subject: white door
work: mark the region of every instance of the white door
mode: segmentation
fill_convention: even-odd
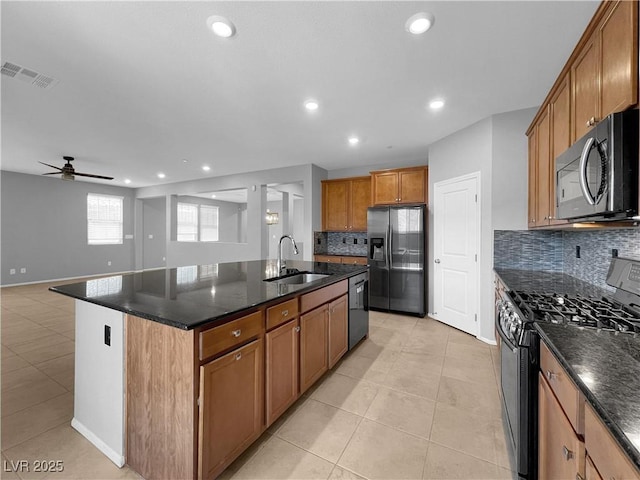
[[[434,244],[434,300],[433,317],[447,324],[476,336],[478,332],[477,322],[479,285],[478,280],[478,255],[480,251],[478,186],[480,172],[434,184],[434,202],[432,209],[434,220],[433,232]]]

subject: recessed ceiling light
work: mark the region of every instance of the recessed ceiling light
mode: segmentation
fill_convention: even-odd
[[[314,111],[318,110],[319,106],[318,102],[314,100],[307,100],[304,104],[305,108],[309,111]]]
[[[435,17],[430,13],[420,12],[410,17],[407,21],[405,25],[405,29],[409,32],[415,35],[423,34],[432,27],[435,21]]]
[[[157,173],[157,177],[161,179],[163,179],[167,176],[162,172],[158,172],[160,173]]]
[[[360,141],[360,139],[359,138],[355,136],[352,136],[348,138],[348,141],[351,146],[356,146]]]
[[[236,31],[234,24],[226,18],[222,16],[215,15],[211,16],[207,19],[207,25],[213,32],[216,35],[223,38],[228,38],[234,35]]]
[[[210,171],[211,169],[211,167],[207,165],[203,165],[205,166],[202,166],[202,170],[206,172]]]
[[[429,103],[429,107],[433,110],[436,110],[441,109],[444,105],[444,101],[440,99],[435,99],[437,100],[433,100]]]
[[[130,184],[131,182],[131,180],[127,178],[125,178],[124,181],[125,184]]]

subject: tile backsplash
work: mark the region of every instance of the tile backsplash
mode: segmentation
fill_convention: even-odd
[[[367,256],[367,232],[314,232],[314,254],[325,255]]]
[[[616,249],[621,257],[640,258],[640,228],[628,228],[624,229],[553,231],[549,230],[505,231],[497,229],[494,233],[494,268],[532,270],[560,271],[602,288],[611,289],[605,282],[612,254],[612,249]],[[580,259],[576,255],[576,247],[580,247]]]

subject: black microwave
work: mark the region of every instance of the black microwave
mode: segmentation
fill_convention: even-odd
[[[638,215],[638,185],[639,181],[638,166],[638,110],[630,110],[623,112],[611,114],[595,125],[591,131],[578,140],[555,160],[556,197],[556,215],[559,219],[592,221],[619,220]]]

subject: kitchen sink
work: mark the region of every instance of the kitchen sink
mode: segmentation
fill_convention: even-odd
[[[267,279],[263,281],[278,283],[279,284],[303,284],[308,283],[325,278],[331,275],[327,274],[319,274],[308,272],[302,272]]]

